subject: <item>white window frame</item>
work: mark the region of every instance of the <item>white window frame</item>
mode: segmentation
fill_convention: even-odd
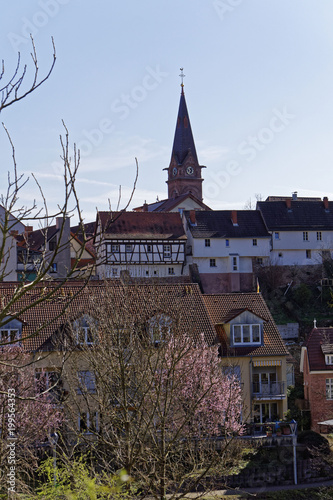
[[[209,258],[210,263],[210,267],[213,268],[213,267],[217,267],[216,263],[216,259],[215,258],[211,258],[210,260]]]
[[[258,244],[257,238],[253,238],[252,242],[253,244],[253,246],[257,246]]]
[[[275,233],[274,231],[274,238],[275,240],[279,240],[280,238],[280,233],[276,231]]]
[[[88,326],[79,326],[79,331],[76,331],[76,337],[78,346],[79,345],[91,345],[95,342],[91,341],[88,341],[89,335],[89,331],[91,334],[91,328]],[[84,334],[84,339],[82,342],[80,339],[80,334],[83,330]]]
[[[325,357],[325,364],[328,365],[333,365],[333,354],[326,354]]]
[[[168,245],[163,245],[163,254],[164,258],[171,258],[172,256],[172,248],[171,244],[166,244]]]
[[[131,253],[133,249],[133,245],[131,244],[125,244],[125,252],[127,253]]]
[[[19,329],[15,328],[1,328],[0,331],[0,343],[15,342],[19,341],[20,339],[20,334]],[[13,334],[14,338],[11,338]],[[3,333],[6,332],[6,334]]]
[[[96,394],[96,384],[95,373],[90,370],[81,370],[77,372],[78,379],[78,383],[77,394],[81,394],[80,395],[89,393],[90,394]]]
[[[317,231],[316,235],[317,233],[317,241],[322,241],[322,231]]]
[[[257,345],[261,345],[262,335],[261,329],[261,325],[258,323],[252,324],[248,324],[238,323],[232,325],[233,343],[233,345],[237,346],[238,345],[250,345],[254,344]],[[253,337],[253,327],[256,327],[255,326],[259,328],[259,340],[254,342]],[[240,329],[240,333],[241,341],[236,343],[235,339],[235,327]],[[249,336],[250,340],[248,342],[244,340],[244,329],[246,328],[249,327]]]
[[[309,241],[309,236],[308,231],[303,231],[303,241]]]
[[[226,247],[229,247],[230,245],[230,240],[228,239],[226,239],[225,242]]]
[[[175,275],[174,267],[169,267],[168,270],[168,275]]]
[[[205,241],[205,247],[210,247],[211,246],[211,242],[209,238],[206,238]]]
[[[326,399],[329,400],[333,400],[333,378],[330,378],[326,379]]]
[[[165,341],[168,336],[170,335],[172,323],[172,319],[167,315],[163,313],[160,313],[150,318],[148,325],[149,330],[149,334],[152,342],[155,346]]]
[[[311,259],[312,258],[311,255],[311,251],[312,250],[308,249],[306,251],[306,257],[307,259]]]
[[[236,272],[237,271],[238,271],[239,262],[237,258],[237,256],[232,256],[232,271]]]
[[[146,252],[148,253],[152,253],[152,251],[153,245],[151,244],[147,244],[146,247]]]
[[[110,252],[113,253],[119,253],[119,244],[110,244]]]

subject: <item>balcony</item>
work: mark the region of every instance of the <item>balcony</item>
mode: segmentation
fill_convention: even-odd
[[[286,382],[271,382],[267,383],[259,382],[254,382],[252,385],[253,399],[260,400],[269,400],[284,399],[286,396]]]

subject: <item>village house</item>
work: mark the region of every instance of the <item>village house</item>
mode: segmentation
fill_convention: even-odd
[[[333,426],[333,328],[315,327],[311,332],[305,344],[302,348],[301,355],[300,370],[303,374],[304,382],[304,398],[310,411],[311,417],[311,429],[317,432],[321,432],[320,422],[331,420]]]
[[[296,193],[291,197],[280,199],[270,197],[265,201],[258,201],[257,207],[271,236],[270,260],[274,265],[283,266],[311,266],[312,268],[320,266],[328,259],[332,258],[333,240],[333,203],[326,197],[321,200],[317,198],[311,199],[298,198]]]
[[[203,299],[210,317],[215,327],[220,345],[220,356],[225,369],[237,375],[242,385],[243,401],[243,421],[254,423],[270,422],[283,419],[287,410],[287,376],[286,368],[288,352],[267,306],[261,294],[253,292],[254,293],[239,293],[213,294],[203,295]]]
[[[184,212],[183,219],[187,237],[187,263],[191,272],[195,266],[199,274],[202,287],[205,293],[242,292],[256,290],[254,271],[256,267],[264,265],[269,258],[270,244],[270,236],[259,212],[251,210],[211,211],[191,211]]]
[[[184,275],[186,237],[179,213],[173,213],[163,212],[159,213],[151,212],[98,212],[96,224],[95,245],[97,257],[98,274],[100,278],[119,278],[122,271],[126,271],[132,277],[151,278],[180,276]]]

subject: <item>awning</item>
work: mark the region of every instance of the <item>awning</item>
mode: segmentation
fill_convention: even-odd
[[[253,366],[256,367],[273,366],[281,366],[281,360],[262,360],[260,361],[253,361]]]

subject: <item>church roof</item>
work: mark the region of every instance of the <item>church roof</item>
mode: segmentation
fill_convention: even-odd
[[[176,156],[175,157],[179,165],[183,163],[189,151],[190,150],[195,161],[198,163],[198,161],[192,132],[186,102],[184,93],[182,88],[176,127],[173,146],[172,151],[172,156]]]
[[[185,193],[174,198],[166,199],[155,202],[150,204],[146,204],[140,207],[137,207],[132,210],[136,211],[161,212],[169,212],[173,210],[181,203],[188,199],[192,200],[204,210],[211,210],[211,208],[206,205],[191,193]]]

